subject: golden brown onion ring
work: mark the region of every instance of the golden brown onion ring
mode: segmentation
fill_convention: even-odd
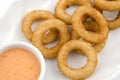
[[[66,12],[65,11],[66,8],[71,6],[74,5],[79,5],[80,6],[85,5],[91,7],[92,5],[90,1],[91,0],[59,0],[59,1],[56,6],[55,11],[55,13],[56,17],[57,17],[63,21],[67,24],[71,24],[71,15]]]
[[[89,31],[96,32],[100,31],[98,26],[96,22],[92,21],[86,21],[88,22],[84,22],[84,25],[85,29]],[[105,41],[102,41],[104,42],[93,44],[91,44],[97,52],[99,52],[103,49],[105,45]],[[80,39],[80,36],[76,33],[73,31],[72,30],[71,39],[73,40]],[[76,51],[79,52],[80,54],[80,51]]]
[[[106,19],[109,30],[113,30],[120,27],[120,10],[116,18],[112,20],[108,20]],[[100,10],[99,8],[99,10],[103,15],[103,11],[105,10]],[[105,17],[104,14],[103,16]],[[110,10],[109,12],[111,12]],[[98,8],[97,7],[97,9],[98,9]]]
[[[120,27],[120,11],[118,13],[116,18],[112,20],[108,20],[106,19],[106,20],[109,30],[113,30]],[[97,10],[103,14],[103,11],[105,11],[105,9],[102,10],[99,8],[98,7],[95,7]],[[114,11],[109,11],[109,10],[107,10],[108,12],[114,12]],[[106,17],[103,15],[104,17]],[[115,10],[116,11],[116,10]],[[109,14],[109,13],[108,13]]]
[[[115,19],[113,20],[107,20],[107,22],[109,30],[112,30],[120,27],[120,11],[119,13]]]
[[[91,7],[83,6],[82,6],[78,8],[74,13],[71,20],[73,28],[73,29],[80,37],[89,42],[95,43],[99,43],[105,41],[107,39],[109,30],[108,29],[107,24],[105,19],[100,13],[100,12],[95,9]],[[96,21],[99,26],[100,30],[99,32],[90,32],[85,30],[82,19],[84,15],[89,15],[90,16]]]
[[[65,23],[57,19],[48,19],[50,20],[46,20],[41,23],[35,30],[32,38],[32,44],[38,48],[40,50],[44,57],[49,58],[51,58],[56,57],[58,52],[62,45],[66,43],[66,42],[70,40],[70,34],[68,29]],[[49,30],[50,29],[54,29],[58,30],[60,38],[59,42],[58,43],[58,44],[51,48],[49,48],[45,47],[42,41],[43,36],[47,30]]]
[[[102,10],[115,11],[120,10],[120,0],[94,0],[94,2],[95,6],[96,6]]]
[[[60,70],[63,74],[64,75],[73,80],[79,80],[84,79],[90,76],[94,72],[97,65],[98,60],[97,58],[97,54],[93,47],[88,43],[83,41],[77,40],[72,40],[68,42],[64,45],[63,45],[58,54],[57,61],[58,66]],[[83,53],[87,58],[87,62],[83,67],[79,68],[72,68],[68,66],[67,61],[68,55],[70,51],[75,50],[77,50],[75,49],[82,51]]]
[[[32,33],[31,26],[33,23],[34,22],[38,20],[46,19],[50,19],[55,18],[53,14],[51,12],[44,10],[37,10],[33,11],[27,14],[23,20],[22,25],[22,31],[27,39],[31,41],[32,39],[33,31]],[[59,33],[55,30],[53,28],[51,32],[50,30],[49,33],[43,37],[43,43],[48,43],[54,41],[57,37],[57,33]]]

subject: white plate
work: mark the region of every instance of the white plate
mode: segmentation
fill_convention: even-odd
[[[54,8],[58,0],[13,0],[15,1],[11,0],[7,1],[8,0],[3,0],[0,4],[0,12],[3,12],[1,13],[0,14],[0,44],[3,44],[7,42],[8,41],[23,41],[31,43],[28,41],[27,41],[23,34],[21,30],[21,22],[24,16],[29,12],[33,10],[42,9],[48,10],[54,12]],[[88,80],[120,80],[119,75],[120,77],[120,28],[115,30],[114,30],[110,32],[108,40],[105,47],[101,52],[98,57],[99,59],[99,63],[96,69],[96,70],[92,76],[87,79]],[[60,73],[56,63],[56,59],[46,59],[46,73],[45,80],[68,80],[68,78],[67,78]],[[76,54],[74,55],[72,54],[69,56],[70,62],[71,60],[70,65],[74,66],[74,67],[82,65],[84,62],[84,57],[82,57]],[[67,10],[70,11],[70,10],[71,9]]]

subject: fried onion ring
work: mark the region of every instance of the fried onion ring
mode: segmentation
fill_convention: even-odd
[[[27,39],[30,41],[32,40],[32,37],[33,33],[31,29],[31,25],[34,23],[32,22],[43,19],[50,19],[55,18],[53,14],[51,12],[43,10],[36,10],[34,11],[33,11],[27,14],[23,20],[22,25],[22,31]],[[53,41],[57,38],[57,33],[59,33],[55,30],[54,29],[50,30],[48,34],[43,37],[43,43],[46,43],[44,44],[49,43]]]
[[[90,76],[95,71],[97,64],[98,60],[97,58],[97,54],[93,47],[88,43],[83,41],[77,40],[72,40],[68,42],[64,45],[63,45],[58,54],[57,61],[58,66],[60,70],[63,74],[64,75],[68,77],[73,80],[79,80],[84,79]],[[67,62],[67,58],[70,51],[75,50],[77,49],[78,51],[78,49],[82,51],[83,53],[87,58],[87,62],[83,67],[79,68],[75,69],[77,68],[72,68],[68,66]]]
[[[109,30],[113,30],[120,27],[120,10],[116,18],[112,20],[108,20],[106,19]],[[96,9],[99,10],[103,15],[103,11],[105,11],[98,8]],[[110,11],[108,12],[112,12],[114,11]],[[103,16],[105,17],[104,14]]]
[[[116,18],[112,20],[107,20],[106,18],[106,20],[109,30],[113,30],[120,27],[120,21],[119,23],[120,19],[120,12],[119,10],[117,17]],[[100,12],[101,12],[104,17],[106,16],[103,15],[103,11],[105,11],[105,9],[101,10],[100,8],[96,7],[95,8]],[[108,12],[112,12],[114,11],[110,11]],[[108,11],[108,10],[107,9],[107,11]]]
[[[95,43],[99,43],[105,41],[107,39],[109,30],[108,31],[107,23],[105,19],[100,13],[100,12],[95,9],[91,7],[83,6],[82,6],[78,8],[74,13],[71,20],[73,28],[73,29],[80,37],[89,42]],[[82,18],[84,15],[88,15],[91,16],[95,21],[96,19],[97,24],[98,23],[100,30],[99,32],[90,32],[85,30],[82,20]]]
[[[51,19],[43,21],[43,22],[39,25],[38,26],[35,30],[32,38],[32,44],[34,45],[40,50],[44,57],[49,58],[51,58],[56,57],[58,52],[62,45],[66,43],[66,42],[70,40],[70,33],[65,23],[57,19]],[[58,30],[60,38],[60,39],[57,45],[51,48],[49,48],[45,47],[42,41],[42,38],[46,31],[50,29],[54,29]]]
[[[88,21],[84,23],[84,25],[85,29],[89,31],[98,32],[99,30],[99,28],[97,24],[95,23],[97,22],[92,21]],[[91,44],[97,52],[97,53],[101,51],[104,47],[105,45],[105,40],[104,42],[93,44]],[[80,39],[80,36],[76,33],[73,31],[72,30],[71,39],[73,40]],[[82,52],[78,51],[76,52],[80,53]]]
[[[92,5],[90,1],[91,0],[59,0],[59,1],[56,6],[55,11],[55,13],[56,17],[57,17],[63,21],[67,24],[71,24],[71,15],[65,12],[65,10],[66,8],[71,6],[74,5],[79,5],[79,6],[83,5],[90,6],[91,8]]]
[[[95,6],[96,6],[102,10],[115,11],[120,10],[120,0],[94,0],[94,2]]]
[[[107,22],[109,30],[113,30],[119,27],[120,27],[120,11],[119,13],[115,19],[113,20],[107,20]]]

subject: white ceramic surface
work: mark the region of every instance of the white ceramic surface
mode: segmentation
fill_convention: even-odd
[[[24,36],[21,30],[21,23],[24,16],[29,12],[33,10],[42,9],[48,10],[53,12],[54,14],[54,8],[58,0],[4,0],[0,2],[0,12],[3,12],[1,13],[0,14],[0,44],[3,44],[7,42],[18,41],[23,41],[31,43],[24,37]],[[112,31],[111,30],[105,47],[105,48],[100,52],[98,56],[99,62],[97,67],[96,70],[92,76],[85,80],[120,80],[120,44],[120,28],[117,29]],[[56,59],[46,59],[46,73],[45,80],[68,80],[68,78],[67,78],[61,74],[57,66]],[[82,57],[77,54],[71,54],[69,57],[70,60],[69,63],[72,66],[77,67],[83,64],[84,62],[84,57]],[[73,10],[75,8],[71,7],[73,8],[67,10],[67,11],[71,13],[71,9]],[[110,15],[105,15],[108,17],[106,18],[110,18],[112,16]],[[116,14],[114,13],[111,15],[114,16]],[[5,3],[6,2],[8,3]]]
[[[27,50],[33,53],[39,61],[41,66],[40,69],[41,67],[41,72],[39,77],[38,80],[44,80],[45,74],[45,61],[42,55],[38,49],[30,44],[25,42],[17,41],[13,41],[15,42],[10,42],[6,43],[1,46],[0,47],[0,53],[2,53],[7,50],[13,48],[22,48]]]

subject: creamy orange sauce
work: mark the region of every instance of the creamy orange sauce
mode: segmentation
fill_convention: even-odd
[[[20,48],[12,48],[14,49],[10,49],[6,51],[0,55],[0,80],[38,80],[38,79],[40,72],[40,64],[37,58],[30,52],[24,49]]]

